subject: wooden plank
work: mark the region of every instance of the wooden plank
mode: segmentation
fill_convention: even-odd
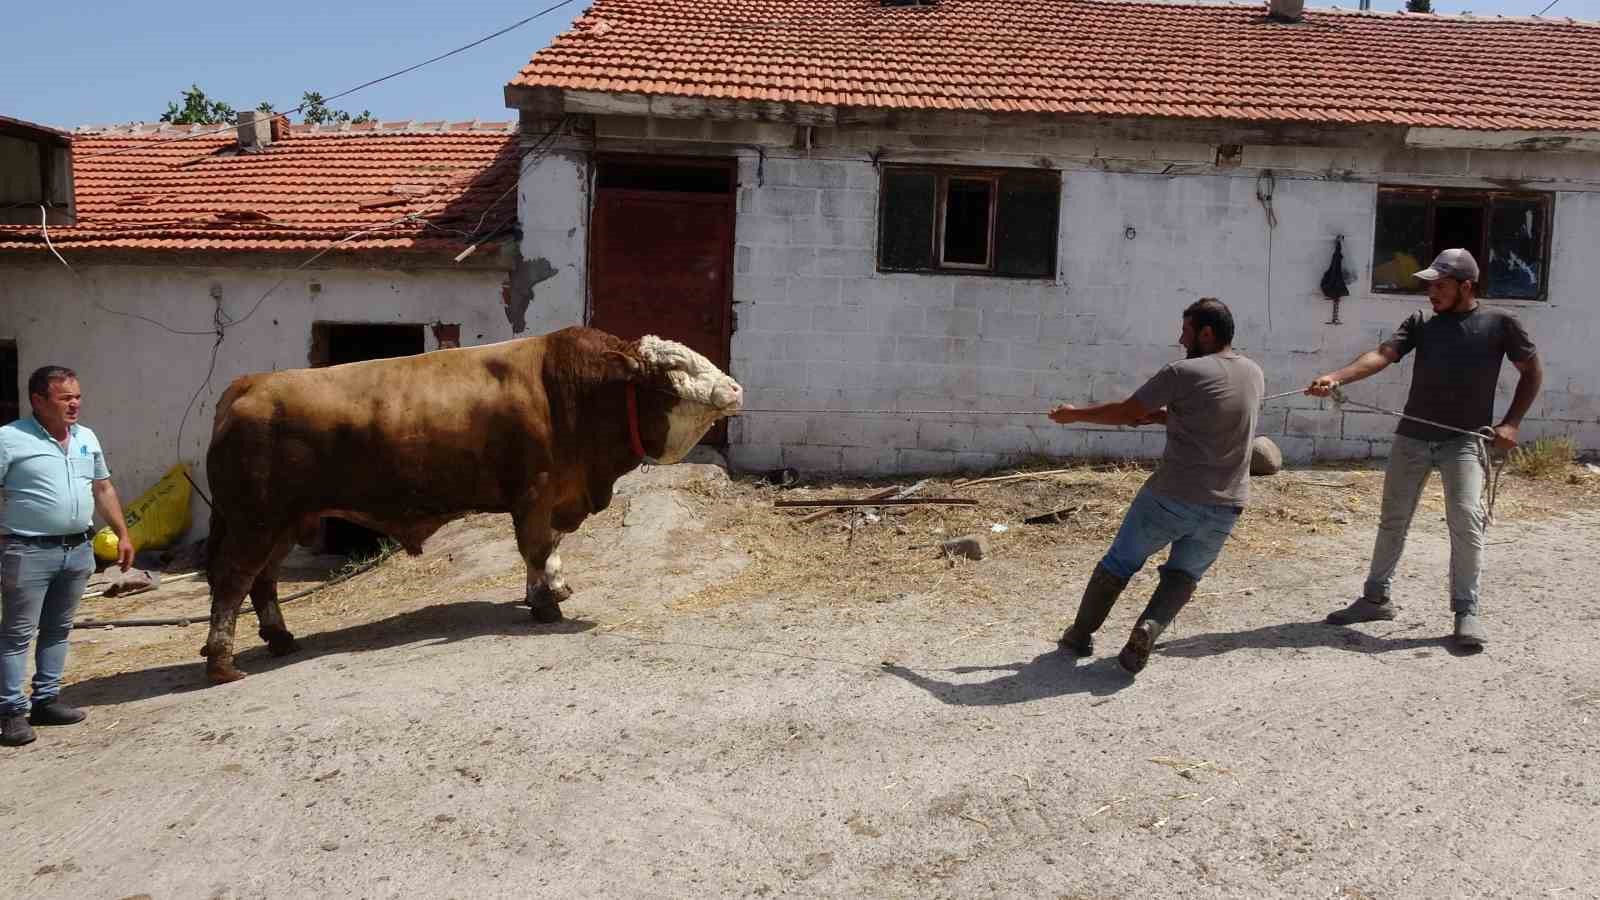
[[[977,506],[979,501],[968,498],[915,498],[883,499],[861,498],[855,499],[780,500],[774,502],[775,508],[796,508],[821,507],[838,508],[861,507],[931,505],[964,506]]]
[[[798,519],[796,523],[803,524],[837,513],[839,508],[827,508],[818,512],[809,514]],[[893,498],[900,490],[895,487],[891,487],[869,495],[869,499],[880,500]]]
[[[503,92],[505,106],[525,112],[546,115],[560,115],[565,112],[563,93],[560,89],[550,88],[539,88],[517,85],[507,85]]]

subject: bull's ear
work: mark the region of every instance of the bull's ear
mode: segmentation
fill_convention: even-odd
[[[637,359],[616,351],[605,351],[604,356],[607,362],[608,372],[608,380],[627,381],[638,381],[643,372],[643,367]]]

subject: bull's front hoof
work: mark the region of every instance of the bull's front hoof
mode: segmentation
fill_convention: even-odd
[[[557,602],[550,600],[546,595],[529,600],[532,618],[535,622],[548,624],[562,621],[564,617]]]
[[[270,654],[275,657],[283,657],[297,652],[302,649],[293,636],[287,631],[275,629],[271,631],[264,629],[258,633],[265,643]]]
[[[213,660],[206,665],[206,677],[208,682],[213,685],[219,685],[234,682],[244,678],[246,674],[234,667],[231,662],[220,662]]]
[[[284,657],[299,652],[302,648],[295,639],[291,638],[271,640],[267,642],[267,648],[270,654],[275,657]]]

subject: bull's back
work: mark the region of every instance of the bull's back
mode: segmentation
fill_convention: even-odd
[[[238,482],[239,494],[296,506],[298,510],[393,506],[443,513],[447,507],[496,505],[502,479],[493,476],[542,401],[537,377],[540,337],[481,347],[438,351],[422,355],[246,376],[236,380],[219,400],[207,470],[220,495],[230,492],[221,482]]]

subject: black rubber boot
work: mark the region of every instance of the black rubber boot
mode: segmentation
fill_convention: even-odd
[[[21,746],[33,742],[36,736],[25,715],[20,714],[0,716],[0,745],[7,746]]]
[[[1074,621],[1064,632],[1058,641],[1059,645],[1074,652],[1079,656],[1089,656],[1093,651],[1092,636],[1104,622],[1113,606],[1128,583],[1128,579],[1118,577],[1098,564],[1087,585]]]
[[[33,703],[28,722],[35,726],[65,726],[80,723],[88,716],[85,712],[54,699],[48,701]]]
[[[1118,656],[1120,665],[1130,673],[1138,673],[1147,665],[1150,654],[1158,638],[1172,623],[1177,615],[1193,596],[1198,583],[1186,575],[1176,572],[1162,572],[1159,583],[1146,608],[1139,618],[1127,643]]]

